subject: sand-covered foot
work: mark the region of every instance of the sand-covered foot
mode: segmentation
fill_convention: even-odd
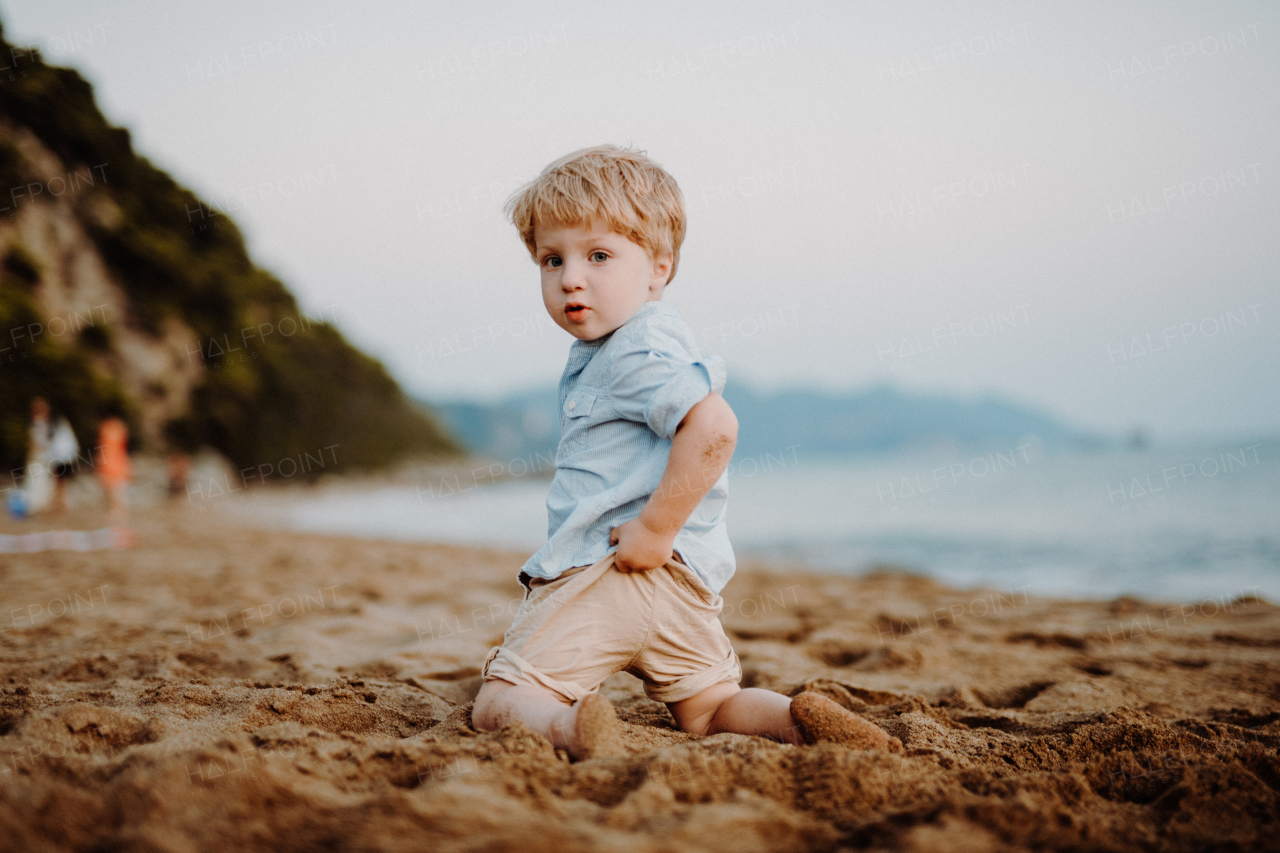
[[[813,692],[802,692],[791,701],[790,710],[792,719],[798,727],[806,743],[811,744],[821,741],[834,742],[854,749],[899,751],[902,747],[901,741],[866,719],[846,709],[827,697]]]
[[[620,725],[615,711],[610,701],[596,692],[579,701],[575,719],[573,743],[568,751],[574,761],[595,758],[619,757],[627,754],[622,740]]]

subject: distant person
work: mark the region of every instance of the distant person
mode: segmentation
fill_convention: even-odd
[[[24,479],[27,513],[34,514],[48,510],[56,514],[66,511],[65,494],[67,481],[74,475],[79,445],[69,421],[64,417],[52,418],[49,405],[44,398],[36,397],[31,402],[32,422],[29,432],[28,456]]]
[[[56,419],[48,452],[48,470],[53,479],[54,489],[52,501],[50,507],[54,514],[60,514],[66,511],[65,495],[68,482],[75,475],[78,465],[79,443],[68,419],[61,416]]]
[[[23,490],[25,494],[25,510],[28,515],[35,515],[48,509],[53,497],[53,482],[48,466],[53,436],[53,426],[51,422],[49,405],[44,398],[36,397],[31,402],[31,413],[32,421],[28,434],[28,451],[24,475]]]
[[[31,427],[27,434],[27,468],[23,478],[23,491],[26,495],[27,515],[36,515],[49,510],[59,510],[63,504],[63,487],[55,477],[53,467],[55,449],[54,440],[58,433],[59,421],[55,421],[50,414],[49,403],[44,397],[36,397],[31,403]]]
[[[769,690],[739,687],[742,669],[720,622],[721,590],[736,570],[726,526],[727,467],[736,443],[737,419],[720,394],[726,380],[723,359],[701,355],[691,330],[662,296],[675,271],[685,230],[684,202],[673,178],[641,152],[603,146],[573,153],[551,164],[509,202],[512,219],[540,271],[543,302],[553,321],[575,338],[558,392],[562,429],[556,473],[548,497],[550,540],[522,566],[523,601],[502,641],[484,660],[483,683],[471,713],[475,728],[490,732],[518,719],[576,759],[624,754],[614,707],[597,691],[608,675],[624,670],[642,679],[649,698],[665,703],[681,730],[701,735],[729,732],[762,736],[793,744],[834,741],[862,749],[901,749],[901,743],[879,727],[816,692],[802,692],[793,699]]]
[[[168,484],[168,495],[171,500],[176,500],[187,496],[188,484],[190,472],[191,460],[189,454],[181,451],[172,451],[167,458]]]
[[[128,511],[127,488],[132,473],[127,448],[129,432],[125,423],[117,416],[110,416],[101,422],[98,435],[99,455],[95,470],[107,495],[109,513],[113,526],[122,527],[126,524]]]

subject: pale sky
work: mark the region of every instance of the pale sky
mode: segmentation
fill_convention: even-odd
[[[0,1],[8,40],[40,47],[47,61],[77,68],[93,83],[107,119],[131,130],[137,150],[240,223],[256,262],[280,275],[308,311],[332,318],[354,343],[383,360],[407,389],[430,398],[485,397],[559,378],[572,338],[552,325],[541,304],[537,271],[501,210],[507,195],[558,155],[604,141],[643,148],[678,179],[690,208],[678,277],[666,292],[709,351],[726,357],[731,382],[848,391],[886,380],[911,389],[1008,395],[1093,429],[1149,428],[1159,437],[1280,431],[1280,6],[1273,2],[1026,3],[568,4],[245,2],[241,3]]]

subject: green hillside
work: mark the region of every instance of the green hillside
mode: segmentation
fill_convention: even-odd
[[[76,71],[45,65],[37,54],[13,50],[0,29],[0,49],[15,67],[0,89],[0,121],[29,132],[71,172],[102,176],[90,193],[105,193],[123,215],[99,216],[89,197],[74,203],[75,216],[128,300],[127,316],[110,323],[88,324],[73,334],[20,338],[0,370],[0,459],[9,471],[23,464],[29,400],[39,394],[70,417],[84,447],[93,445],[98,421],[108,411],[120,412],[135,427],[147,404],[146,394],[129,394],[105,365],[126,357],[115,349],[114,332],[125,322],[131,330],[159,339],[171,317],[195,332],[205,368],[184,413],[168,419],[156,449],[209,445],[227,456],[239,469],[336,445],[337,467],[376,467],[408,454],[460,452],[430,415],[407,399],[382,365],[349,345],[335,328],[323,322],[307,324],[307,333],[254,338],[252,358],[223,351],[209,341],[235,340],[242,329],[297,321],[301,311],[284,284],[249,259],[240,232],[225,214],[210,217],[217,227],[193,228],[190,210],[214,211],[133,149],[128,131],[108,124],[95,103],[92,88]],[[46,261],[10,238],[0,270],[0,331],[42,323],[37,296]],[[51,179],[32,166],[13,143],[0,141],[0,181],[21,206],[49,203],[8,189]],[[0,217],[0,234],[12,225]]]

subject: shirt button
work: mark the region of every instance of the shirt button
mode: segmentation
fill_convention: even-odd
[[[576,401],[570,401],[568,405],[568,409],[571,411],[575,409],[576,405]]]

